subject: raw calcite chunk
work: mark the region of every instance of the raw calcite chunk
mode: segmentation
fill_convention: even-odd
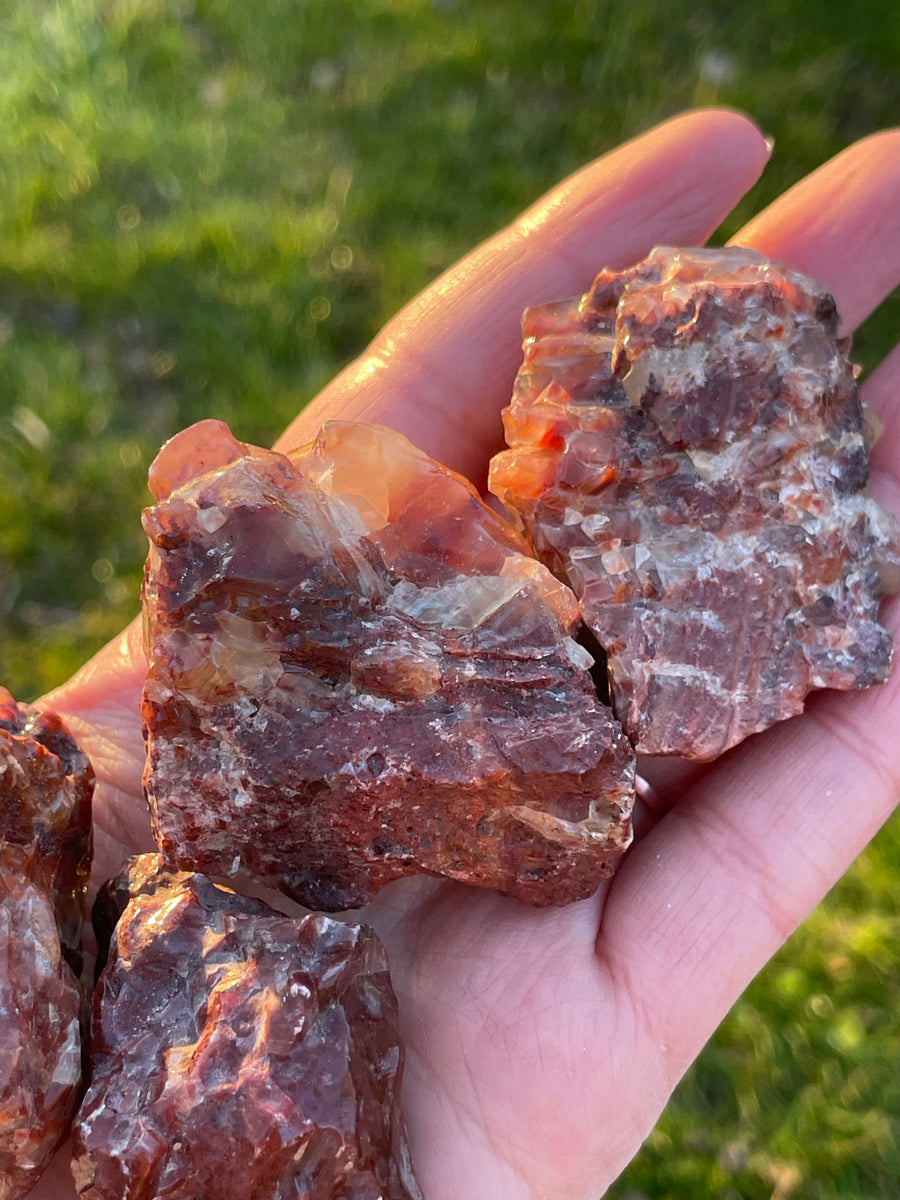
[[[91,804],[95,779],[88,759],[56,714],[17,704],[5,688],[0,687],[0,842],[16,846],[21,851],[23,868],[34,883],[48,893],[54,910],[65,955],[76,970],[80,969],[84,899],[90,872],[92,852]]]
[[[115,930],[94,1002],[93,1037],[94,1074],[74,1126],[73,1173],[79,1193],[88,1200],[324,1200],[421,1200],[408,1163],[399,1108],[402,1057],[395,1002],[382,946],[369,929],[310,914],[297,920],[217,885],[203,875],[165,872],[154,854],[133,861],[105,898],[115,906],[131,896]]]
[[[889,675],[892,646],[876,617],[885,577],[897,573],[897,523],[867,495],[868,454],[854,369],[845,357],[849,343],[838,339],[834,301],[819,285],[746,249],[684,250],[657,248],[638,266],[618,274],[605,269],[584,297],[529,309],[523,319],[525,356],[504,421],[509,449],[493,460],[490,487],[522,519],[539,555],[580,598],[585,618],[607,652],[615,710],[639,751],[711,759],[751,733],[800,711],[811,688],[862,688]]]
[[[82,912],[91,852],[90,809],[93,781],[90,765],[56,716],[16,704],[6,689],[0,688],[0,1200],[18,1200],[34,1186],[56,1145],[66,1133],[77,1103],[81,1079],[81,993],[74,969],[80,966]]]
[[[0,843],[0,1199],[13,1200],[24,1196],[33,1188],[53,1151],[67,1131],[76,1107],[81,1079],[81,995],[74,974],[62,956],[54,912],[46,892],[28,879],[20,849]]]
[[[570,638],[579,614],[573,596],[524,551],[524,541],[479,499],[471,486],[388,429],[337,422],[325,426],[316,442],[287,456],[243,445],[220,422],[206,421],[173,438],[151,468],[151,485],[160,502],[144,514],[151,549],[144,589],[149,674],[143,705],[148,745],[146,788],[160,848],[172,863],[218,875],[246,869],[316,909],[337,910],[363,903],[390,879],[422,871],[488,886],[537,904],[559,904],[589,895],[629,841],[633,780],[632,749],[591,685],[589,655]]]

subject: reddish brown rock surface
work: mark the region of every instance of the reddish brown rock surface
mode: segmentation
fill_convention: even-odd
[[[743,249],[679,251],[661,248],[621,275],[604,270],[584,297],[529,309],[523,322],[525,356],[504,421],[510,448],[492,462],[491,488],[524,522],[539,555],[578,595],[587,621],[608,654],[615,710],[639,751],[710,759],[751,733],[800,711],[811,688],[860,688],[887,678],[892,643],[876,619],[885,576],[897,575],[898,526],[867,494],[868,455],[854,370],[846,358],[832,298],[811,281]]]
[[[362,903],[391,878],[422,871],[488,886],[537,904],[558,904],[589,895],[630,837],[633,767],[631,747],[592,688],[589,657],[572,639],[578,609],[570,592],[529,556],[519,535],[481,502],[471,486],[386,429],[335,422],[326,426],[315,443],[287,456],[243,445],[219,422],[204,422],[172,439],[151,469],[151,485],[160,502],[144,514],[151,550],[144,590],[149,675],[143,703],[149,754],[146,787],[160,847],[171,863],[217,875],[248,870],[314,908],[336,910]]]
[[[112,886],[111,903],[120,907],[125,890],[134,895],[114,931],[108,962],[95,995],[93,1032],[94,1074],[74,1127],[73,1173],[84,1200],[316,1200],[421,1200],[408,1163],[399,1109],[402,1062],[395,1002],[381,945],[368,929],[311,914],[299,920],[278,914],[259,901],[238,896],[201,875],[159,871],[157,855],[133,861],[125,881]]]
[[[84,891],[90,864],[90,806],[94,780],[88,762],[56,716],[18,704],[0,687],[0,1200],[19,1200],[33,1187],[57,1143],[66,1133],[76,1105],[81,1079],[81,992],[73,969],[80,966]]]
[[[92,845],[91,804],[95,778],[89,762],[57,715],[15,702],[5,688],[0,687],[0,841],[21,848],[24,868],[34,883],[50,894],[64,948],[74,968],[80,969],[84,897],[90,872]]]

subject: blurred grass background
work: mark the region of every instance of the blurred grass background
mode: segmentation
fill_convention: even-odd
[[[147,466],[162,440],[198,417],[221,416],[246,440],[270,441],[302,405],[425,283],[563,176],[620,141],[691,105],[722,104],[748,111],[777,144],[767,175],[720,232],[722,237],[793,182],[861,135],[900,121],[900,17],[895,0],[711,2],[556,0],[265,0],[257,5],[214,0],[0,0],[0,679],[24,700],[61,681],[134,614],[145,544],[139,526]],[[679,1090],[643,1152],[610,1194],[620,1200],[715,1197],[727,1200],[900,1197],[900,1019],[897,1012],[898,921],[895,896],[900,840],[895,821],[743,998]],[[865,326],[855,345],[865,367],[876,363],[900,330],[900,298],[896,294]]]

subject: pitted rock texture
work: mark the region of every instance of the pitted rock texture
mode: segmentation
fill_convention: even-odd
[[[16,846],[22,851],[24,868],[32,881],[48,893],[55,912],[64,951],[75,971],[80,969],[84,902],[92,856],[91,806],[95,779],[88,759],[57,715],[26,704],[17,704],[5,688],[0,687],[0,842]]]
[[[385,428],[336,422],[326,425],[315,442],[287,456],[243,445],[219,422],[205,421],[165,446],[150,472],[158,503],[144,514],[151,545],[144,594],[149,677],[142,702],[149,750],[145,783],[160,848],[170,863],[217,875],[248,871],[314,908],[335,911],[364,902],[389,880],[420,871],[490,887],[536,904],[562,904],[591,894],[630,839],[634,755],[608,708],[598,702],[588,671],[593,660],[572,638],[579,612],[571,593],[525,551],[525,541],[480,500],[470,485]]]
[[[94,1074],[74,1125],[73,1176],[84,1200],[338,1200],[421,1200],[408,1160],[399,1107],[402,1061],[396,1007],[383,948],[369,929],[313,914],[298,919],[281,915],[259,901],[239,896],[201,875],[166,872],[155,854],[135,860],[106,894],[106,907],[116,909],[131,896],[112,936],[109,957],[95,995],[93,1029]]]
[[[529,309],[523,318],[524,359],[504,421],[509,449],[493,459],[489,487],[521,520],[542,560],[575,590],[587,622],[607,652],[614,709],[639,751],[709,760],[754,732],[799,712],[811,688],[863,688],[888,677],[893,646],[877,619],[879,600],[900,561],[897,522],[867,494],[868,450],[849,342],[838,339],[834,301],[819,285],[746,249],[686,250],[656,248],[644,262],[619,274],[605,269],[583,297]]]
[[[81,1084],[81,1024],[82,994],[74,969],[80,968],[83,904],[91,853],[90,812],[93,778],[88,761],[55,715],[16,704],[8,692],[0,687],[0,1200],[19,1200],[33,1188],[54,1149],[68,1131]]]

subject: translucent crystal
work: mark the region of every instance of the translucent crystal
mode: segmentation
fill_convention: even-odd
[[[87,760],[56,715],[18,704],[0,687],[0,1200],[18,1200],[33,1188],[56,1145],[66,1135],[81,1085],[81,990],[75,973],[80,967],[84,893],[91,860],[90,812],[94,778]]]

